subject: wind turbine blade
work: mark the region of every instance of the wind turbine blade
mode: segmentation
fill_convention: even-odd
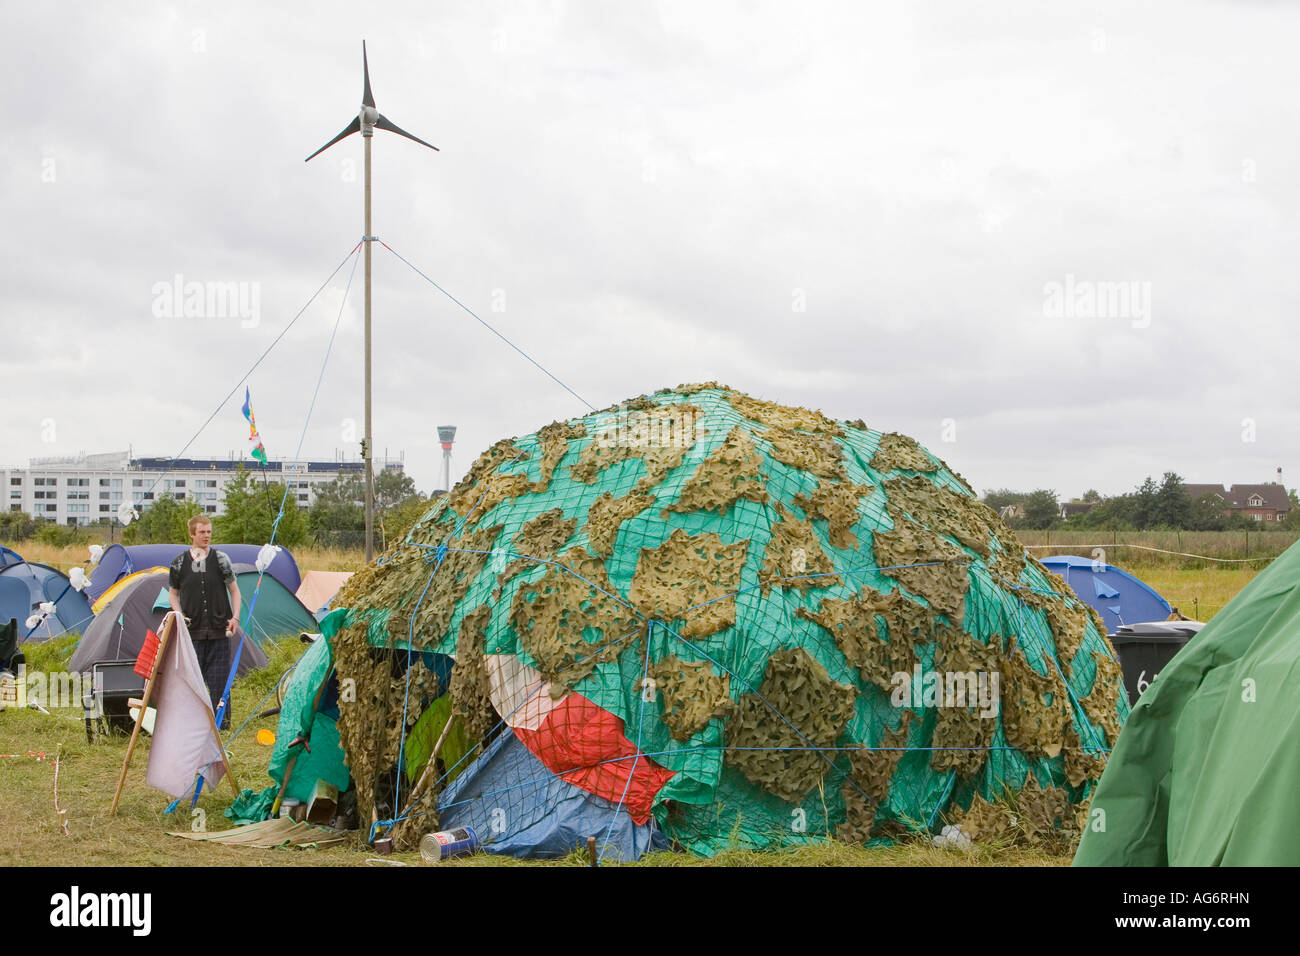
[[[365,41],[363,39],[363,66],[364,80],[363,97],[362,102],[364,106],[374,108],[375,104],[371,89],[368,71],[368,61],[366,55]]]
[[[440,151],[438,148],[407,132],[398,127],[380,113],[375,124],[377,128],[392,132],[407,138],[436,151]]]
[[[304,161],[308,161],[326,150],[349,135],[360,131],[360,116],[354,118],[350,124],[341,132],[331,140],[308,157]]]

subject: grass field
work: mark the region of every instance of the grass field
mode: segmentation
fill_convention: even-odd
[[[322,850],[260,850],[224,847],[167,836],[165,831],[191,828],[188,802],[172,816],[163,815],[168,798],[144,785],[148,737],[138,746],[116,817],[108,813],[126,749],[125,737],[103,738],[88,744],[78,708],[43,714],[33,710],[0,713],[0,865],[179,866],[183,865],[320,866],[381,866],[422,863],[417,852],[379,858],[354,835],[348,845]],[[1054,866],[1067,864],[1070,859],[1020,847],[975,846],[968,850],[938,849],[921,840],[872,850],[833,842],[784,853],[726,852],[709,861],[672,853],[649,854],[638,866],[720,865],[769,866]],[[1258,571],[1251,566],[1193,568],[1150,566],[1133,570],[1190,616],[1209,621]],[[303,648],[290,641],[271,651],[271,665],[236,682],[233,694],[236,726],[255,711],[274,706],[274,683]],[[257,729],[275,730],[276,716],[252,720],[228,747],[240,786],[261,790],[271,783],[265,772],[271,749],[255,742]],[[76,638],[67,636],[49,644],[28,647],[29,670],[62,671]],[[302,550],[296,556],[302,569],[351,570],[362,564],[358,553]],[[66,569],[84,561],[84,548],[53,549],[27,545],[19,549],[27,558]],[[225,782],[217,793],[203,795],[199,804],[209,830],[230,826],[222,814],[234,795]],[[480,854],[441,865],[586,865],[585,854],[578,853],[559,861],[527,863]],[[55,809],[55,761],[58,757],[58,804],[67,811],[65,836]]]

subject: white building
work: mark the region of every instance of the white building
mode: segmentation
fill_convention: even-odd
[[[8,509],[66,525],[91,524],[101,519],[114,518],[121,503],[130,500],[137,509],[146,508],[166,492],[181,500],[197,501],[208,515],[224,514],[224,486],[241,464],[257,478],[264,472],[261,465],[230,454],[227,458],[207,459],[132,458],[130,451],[56,458],[31,459],[27,468],[0,469],[0,486],[8,491]],[[268,480],[287,481],[292,497],[300,507],[309,507],[315,499],[315,487],[348,473],[364,474],[364,463],[361,459],[327,461],[269,461],[264,471]],[[403,457],[375,459],[375,470],[403,470]]]

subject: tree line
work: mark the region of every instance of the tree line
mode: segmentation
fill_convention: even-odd
[[[1057,528],[1129,531],[1163,530],[1186,531],[1277,530],[1300,531],[1300,502],[1294,489],[1288,492],[1291,510],[1281,522],[1257,521],[1243,514],[1224,514],[1224,503],[1210,494],[1194,500],[1190,497],[1180,476],[1167,471],[1159,482],[1149,475],[1133,492],[1105,498],[1094,489],[1086,491],[1080,500],[1093,505],[1089,510],[1062,519],[1060,503],[1054,490],[1043,489],[1027,492],[999,489],[987,492],[982,501],[999,513],[1009,505],[1018,505],[1018,514],[1006,521],[1014,529],[1048,530]]]

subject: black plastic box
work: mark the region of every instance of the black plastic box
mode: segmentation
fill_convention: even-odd
[[[1148,687],[1179,650],[1204,626],[1200,621],[1165,621],[1120,626],[1117,632],[1108,636],[1118,655],[1131,705],[1136,703],[1143,692]]]

